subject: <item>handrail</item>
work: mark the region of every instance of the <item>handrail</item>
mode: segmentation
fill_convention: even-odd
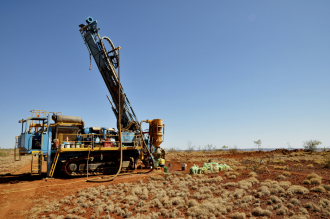
[[[104,143],[114,142],[114,145],[119,145],[119,136],[118,134],[114,135],[110,134],[66,134],[60,133],[59,136],[59,149],[63,149],[62,146],[65,142],[69,142],[69,144],[74,144],[78,143],[81,144],[79,145],[84,144],[85,147],[90,148],[91,148],[93,151],[95,147],[104,147],[100,145]],[[125,141],[125,137],[122,141],[123,144],[128,147],[142,147],[143,145],[142,146],[143,139],[138,139],[134,137],[134,139]],[[127,143],[133,143],[133,146],[128,146],[124,144]],[[95,142],[95,140],[98,136],[100,140],[99,142]],[[115,141],[110,141],[105,139],[118,139]],[[122,134],[122,140],[124,136],[131,136],[132,135],[128,135]],[[70,136],[75,136],[75,138],[70,138]],[[86,139],[91,139],[89,140],[84,140]],[[80,140],[78,138],[79,136]]]
[[[17,138],[20,136],[16,136],[15,139],[14,154],[14,161],[21,161],[21,157],[19,152],[19,160],[16,159],[17,155],[16,156],[17,152],[17,145],[18,143]]]

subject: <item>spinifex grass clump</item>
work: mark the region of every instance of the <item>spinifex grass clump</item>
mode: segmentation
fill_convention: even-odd
[[[253,219],[260,218],[294,218],[330,218],[330,201],[326,199],[330,190],[330,185],[323,184],[319,176],[312,174],[307,177],[292,175],[288,172],[281,173],[288,178],[276,181],[276,174],[266,174],[269,179],[265,180],[265,175],[259,175],[259,181],[257,173],[244,170],[239,172],[233,167],[237,165],[232,162],[231,166],[234,170],[226,171],[223,175],[227,178],[223,178],[217,174],[208,175],[196,174],[200,168],[194,164],[193,168],[198,169],[191,174],[183,174],[149,175],[148,179],[144,178],[138,182],[114,184],[112,181],[109,186],[93,187],[81,190],[75,195],[66,196],[59,207],[52,209],[48,208],[44,218],[57,218],[61,216],[71,218],[102,218],[106,219],[115,218],[145,219],[162,218],[186,218],[190,219],[197,218],[249,218]],[[210,162],[204,165],[207,171],[217,171],[216,165]],[[313,185],[301,186],[305,177],[309,182],[313,181]],[[229,176],[236,176],[241,180],[229,180]],[[314,199],[307,203],[305,197]],[[56,213],[54,209],[59,209]],[[327,182],[325,178],[323,183]]]

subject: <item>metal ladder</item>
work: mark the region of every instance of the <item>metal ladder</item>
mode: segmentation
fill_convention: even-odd
[[[31,161],[31,175],[41,175],[42,169],[42,162],[43,152],[41,151],[31,151],[31,156],[32,154]],[[35,157],[38,156],[37,160],[33,158]],[[33,162],[36,161],[37,161],[37,163]]]
[[[54,160],[53,159],[52,165],[50,170],[49,177],[53,177],[53,176],[56,166],[60,153],[58,150],[55,155]]]

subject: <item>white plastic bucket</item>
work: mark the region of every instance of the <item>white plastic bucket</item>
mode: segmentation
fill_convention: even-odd
[[[182,171],[185,171],[187,167],[187,164],[183,163],[181,165]]]

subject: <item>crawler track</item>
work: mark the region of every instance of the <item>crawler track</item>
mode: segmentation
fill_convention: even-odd
[[[94,154],[89,157],[88,165],[89,169],[88,170],[88,174],[93,175],[108,174],[112,174],[117,172],[119,167],[119,162],[120,158],[119,154],[109,153],[103,154]],[[85,157],[73,158],[68,160],[62,164],[62,170],[66,175],[71,176],[82,176],[87,175],[87,164],[88,156],[83,156]],[[128,171],[129,169],[133,169],[134,165],[133,160],[127,156],[123,156],[123,162],[126,162],[126,166],[122,168],[122,171]]]

